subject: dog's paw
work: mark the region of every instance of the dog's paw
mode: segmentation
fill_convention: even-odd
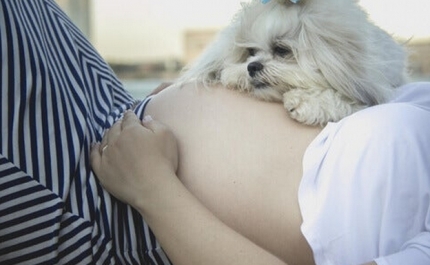
[[[318,102],[315,98],[316,97],[315,93],[309,94],[303,89],[294,89],[284,93],[283,98],[284,107],[292,118],[297,121],[304,124],[311,125],[322,125],[328,122],[322,116],[320,112],[320,108]]]
[[[358,105],[346,100],[338,93],[331,89],[303,89],[297,88],[284,93],[283,98],[284,107],[292,118],[301,123],[309,125],[318,125],[323,126],[330,122],[337,121],[351,114],[356,111],[360,110],[363,106]]]

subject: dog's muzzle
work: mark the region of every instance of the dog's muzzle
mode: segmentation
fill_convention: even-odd
[[[247,68],[248,72],[251,77],[255,77],[256,74],[264,68],[263,64],[259,62],[252,62],[248,64]]]
[[[264,67],[262,63],[258,62],[252,62],[248,64],[247,69],[250,77],[252,78],[251,83],[255,89],[261,89],[267,87],[267,84],[263,82],[257,78],[255,78],[258,72],[260,72]]]

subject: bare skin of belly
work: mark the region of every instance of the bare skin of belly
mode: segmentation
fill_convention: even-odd
[[[314,264],[311,250],[300,230],[302,220],[297,196],[302,174],[302,158],[307,147],[323,128],[303,126],[290,119],[281,104],[262,102],[241,94],[221,88],[198,88],[194,84],[180,88],[171,87],[156,95],[147,106],[145,113],[169,126],[177,138],[179,146],[180,156],[178,176],[184,185],[218,218],[224,223],[289,264]]]

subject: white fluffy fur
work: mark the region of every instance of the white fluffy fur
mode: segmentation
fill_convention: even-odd
[[[248,93],[260,99],[271,101],[283,101],[285,107],[291,117],[302,123],[312,125],[323,125],[331,121],[336,121],[365,107],[385,102],[396,88],[405,82],[406,74],[406,55],[404,49],[389,35],[369,21],[366,14],[358,5],[356,0],[303,0],[298,4],[293,4],[287,0],[273,0],[266,5],[257,0],[242,4],[243,8],[235,17],[230,26],[221,32],[218,37],[195,63],[189,67],[179,79],[180,83],[194,81],[201,82],[206,85],[219,84]]]

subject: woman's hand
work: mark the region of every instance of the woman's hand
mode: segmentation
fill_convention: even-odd
[[[163,181],[169,181],[165,178],[176,174],[178,163],[178,153],[176,140],[170,130],[165,126],[160,123],[147,118],[141,122],[133,112],[129,111],[124,114],[124,118],[116,122],[105,134],[100,144],[94,145],[91,151],[91,164],[94,171],[104,188],[119,199],[135,207],[136,200],[144,200],[159,192],[163,187]]]

